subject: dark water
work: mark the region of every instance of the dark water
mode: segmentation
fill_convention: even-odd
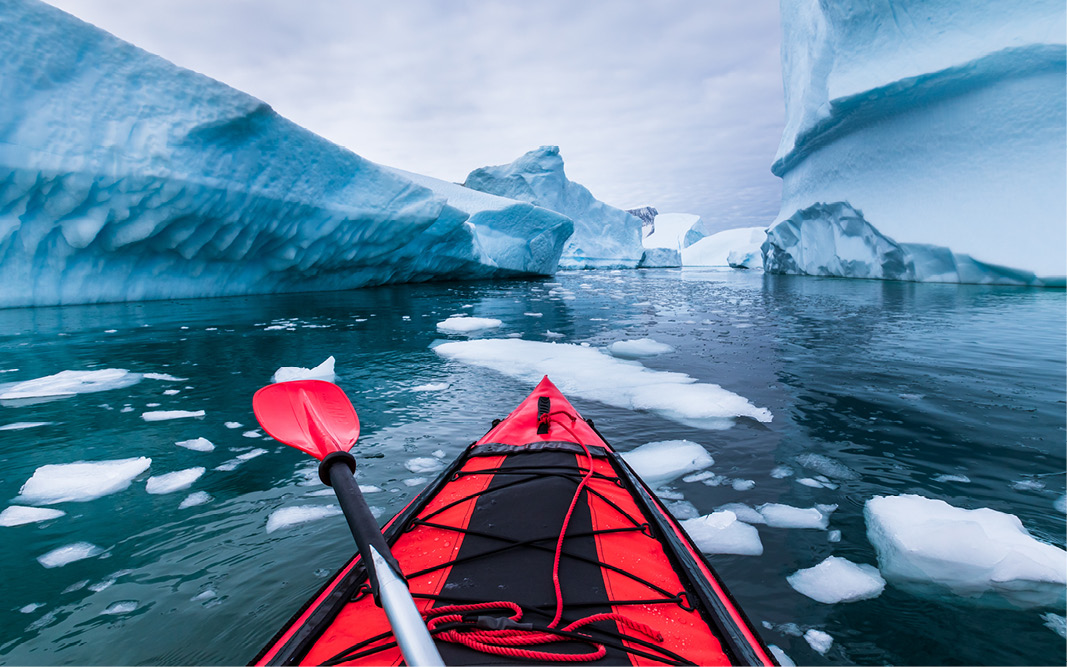
[[[759,528],[765,551],[762,557],[715,556],[713,562],[746,611],[766,638],[802,664],[1064,664],[1065,640],[1044,625],[1041,614],[1064,609],[990,609],[963,598],[923,598],[889,586],[878,599],[825,606],[790,589],[784,577],[832,554],[865,564],[877,562],[864,530],[863,503],[875,494],[916,493],[968,508],[989,507],[1014,514],[1039,539],[1064,547],[1066,517],[1053,506],[1065,483],[1065,294],[1061,291],[775,277],[738,271],[565,272],[552,281],[417,285],[338,293],[0,311],[0,384],[69,370],[117,368],[179,376],[184,382],[145,380],[131,387],[32,404],[0,406],[0,422],[54,422],[38,428],[0,431],[0,497],[11,500],[38,467],[50,463],[149,456],[153,467],[127,489],[89,502],[56,504],[68,515],[47,522],[0,529],[3,605],[0,609],[0,662],[7,664],[244,664],[353,549],[343,518],[336,516],[266,533],[266,520],[279,507],[328,505],[307,458],[278,444],[242,435],[255,427],[250,397],[281,366],[311,366],[334,354],[340,384],[355,402],[364,429],[356,447],[361,483],[382,487],[366,497],[388,518],[418,491],[404,462],[440,450],[450,459],[520,401],[532,387],[495,373],[442,360],[431,349],[437,322],[458,311],[505,321],[494,337],[518,332],[536,341],[548,330],[594,346],[647,336],[674,346],[676,352],[644,361],[650,368],[681,371],[744,396],[775,415],[770,425],[743,419],[726,432],[695,429],[652,415],[574,399],[620,451],[654,440],[684,438],[704,444],[716,458],[715,473],[756,482],[750,490],[677,481],[672,487],[704,514],[727,502],[838,505],[829,528],[842,531],[842,541],[831,544],[825,531]],[[860,474],[832,489],[807,487],[769,473],[804,452],[829,456]],[[209,468],[189,491],[208,491],[212,502],[178,510],[187,492],[149,496],[143,478],[194,466]],[[106,548],[105,555],[46,570],[34,559],[52,548],[80,540]],[[828,632],[836,641],[824,657],[780,627],[787,622]],[[149,409],[206,410],[205,418],[145,423],[139,414]],[[227,472],[211,469],[256,446],[269,451]],[[218,447],[210,454],[178,448],[173,442],[205,436]],[[449,382],[447,391],[413,392],[415,385]],[[934,481],[943,474],[967,475],[971,482]],[[102,614],[119,601],[128,612]]]

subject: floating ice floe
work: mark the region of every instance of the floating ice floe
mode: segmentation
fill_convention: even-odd
[[[970,483],[971,481],[969,477],[961,474],[940,474],[933,477],[934,480],[940,482],[951,482]]]
[[[999,606],[1005,602],[1018,607],[1063,605],[1067,591],[1067,553],[1062,548],[1036,540],[1023,526],[1018,517],[987,508],[969,510],[953,506],[945,502],[916,495],[877,496],[867,501],[864,511],[868,537],[875,549],[883,576],[896,585],[918,592],[950,593],[971,598],[977,602]]]
[[[175,442],[177,446],[196,451],[203,452],[210,452],[215,449],[215,445],[210,441],[202,437],[197,437],[199,438]]]
[[[1052,630],[1062,637],[1067,639],[1067,617],[1050,612],[1041,615],[1045,626]]]
[[[655,487],[691,472],[701,470],[714,464],[714,460],[702,445],[686,440],[671,440],[647,443],[627,452],[621,453],[624,459],[650,487]]]
[[[649,370],[637,362],[617,359],[592,348],[572,344],[539,342],[516,339],[487,339],[471,341],[442,343],[432,349],[444,358],[491,369],[534,386],[546,374],[567,394],[623,408],[652,411],[666,418],[700,428],[721,429],[730,427],[734,417],[748,417],[769,423],[773,417],[768,409],[755,407],[748,400],[717,385],[701,383],[683,373]]]
[[[411,388],[410,391],[419,392],[437,392],[446,390],[450,388],[450,383],[429,383],[427,384],[419,385]]]
[[[849,467],[829,457],[815,453],[804,453],[796,456],[796,461],[803,467],[830,478],[846,481],[851,481],[860,479],[860,475]]]
[[[229,429],[235,429],[242,428],[243,424],[239,422],[233,421],[228,421],[224,423],[225,427]]]
[[[829,530],[827,536],[827,540],[832,543],[837,543],[841,541],[842,534],[840,530]]]
[[[342,510],[333,504],[324,506],[299,506],[283,508],[275,511],[269,516],[266,526],[266,532],[271,533],[280,529],[337,515],[342,514]]]
[[[411,472],[417,474],[423,474],[436,472],[444,468],[444,464],[436,458],[422,457],[418,457],[409,460],[404,464],[406,469]]]
[[[821,655],[825,655],[832,646],[834,640],[830,635],[822,631],[814,629],[810,629],[802,635],[810,647]]]
[[[32,613],[45,605],[42,603],[30,603],[18,609],[19,613],[27,614]]]
[[[146,379],[162,381],[181,382],[187,381],[189,378],[182,378],[162,373],[153,373],[144,373],[143,376]]]
[[[79,502],[88,501],[126,489],[134,479],[150,467],[152,459],[145,457],[91,462],[77,462],[65,464],[51,464],[39,467],[20,490],[18,500],[36,505],[45,505],[68,501]]]
[[[788,584],[802,594],[819,602],[831,604],[877,598],[884,589],[886,583],[876,567],[866,564],[857,564],[842,557],[830,556],[814,567],[802,569],[787,577]]]
[[[138,383],[143,376],[124,369],[103,369],[90,371],[80,371],[66,370],[52,375],[25,381],[0,385],[0,400],[15,400],[39,398],[71,396],[78,394],[104,391],[128,387]]]
[[[745,491],[750,490],[754,488],[755,484],[754,480],[740,479],[732,479],[731,484],[732,488],[737,491]]]
[[[212,500],[212,496],[206,492],[202,491],[198,491],[190,494],[179,504],[178,509],[184,509],[208,503]]]
[[[741,503],[728,503],[717,508],[717,511],[728,511],[733,512],[740,521],[751,524],[765,524],[766,522],[762,514],[748,505]]]
[[[1040,491],[1045,488],[1045,484],[1039,480],[1031,479],[1026,479],[1024,480],[1019,480],[1012,482],[1011,487],[1016,490],[1036,491]]]
[[[682,521],[681,525],[702,552],[708,554],[730,554],[756,556],[762,555],[763,547],[757,529],[746,523],[739,521],[732,511],[718,511],[712,514]]]
[[[778,466],[771,470],[770,475],[772,478],[781,479],[794,475],[794,470],[787,466]]]
[[[673,517],[680,521],[697,518],[701,514],[692,503],[683,499],[679,499],[667,504],[667,508]]]
[[[408,487],[420,487],[426,485],[427,479],[423,477],[416,477],[403,480],[403,484]]]
[[[146,491],[150,494],[166,494],[190,488],[189,487],[206,472],[204,467],[194,467],[187,469],[150,477],[146,483]]]
[[[200,418],[206,415],[205,410],[190,411],[176,410],[170,411],[152,411],[146,412],[141,415],[142,419],[149,422],[169,420],[185,418]]]
[[[336,377],[335,370],[335,358],[331,356],[314,368],[292,367],[281,367],[274,374],[271,379],[272,383],[286,382],[290,381],[315,379],[330,382],[334,382]]]
[[[502,326],[503,322],[499,319],[458,316],[452,316],[447,319],[437,323],[436,328],[438,332],[449,334],[467,334],[479,331],[498,328]]]
[[[30,429],[53,424],[55,422],[14,422],[1,426],[0,427],[0,431],[17,430]]]
[[[787,505],[774,503],[767,503],[756,508],[764,518],[768,526],[780,528],[808,528],[825,530],[828,525],[828,516],[816,508],[799,508]]]
[[[624,359],[637,359],[651,357],[673,352],[674,348],[669,345],[661,343],[649,338],[614,342],[607,346],[608,352],[616,357]]]
[[[796,663],[779,647],[773,644],[769,644],[768,648],[781,667],[796,667]]]
[[[116,615],[128,613],[135,611],[139,606],[139,602],[132,600],[123,600],[112,603],[101,612],[102,615]]]
[[[77,542],[54,549],[36,558],[42,566],[49,569],[63,566],[76,561],[94,557],[101,554],[105,551],[97,546],[87,542]]]
[[[40,522],[60,517],[66,514],[63,511],[45,508],[33,507],[29,507],[15,505],[5,508],[0,514],[0,527],[9,527],[31,523]]]

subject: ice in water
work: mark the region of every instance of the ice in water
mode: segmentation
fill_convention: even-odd
[[[91,500],[126,489],[136,477],[146,471],[151,466],[151,459],[146,457],[115,460],[44,465],[37,469],[33,475],[20,489],[18,500],[37,505],[44,505],[72,501],[79,502]]]
[[[499,328],[503,323],[500,319],[457,316],[452,316],[447,319],[437,323],[436,328],[438,332],[449,334],[469,334],[478,331]]]
[[[342,510],[337,505],[328,505],[324,506],[298,506],[282,508],[273,512],[268,518],[266,526],[266,532],[271,533],[277,530],[341,514]]]
[[[671,440],[647,443],[627,452],[621,453],[624,459],[650,487],[655,487],[688,473],[704,469],[714,464],[714,460],[702,445],[686,440]]]
[[[215,450],[215,445],[207,439],[199,436],[198,438],[176,442],[177,446],[196,451],[205,452],[209,452]]]
[[[1050,612],[1041,615],[1045,626],[1052,630],[1062,637],[1067,638],[1067,617]]]
[[[788,584],[802,594],[817,601],[828,604],[843,602],[850,602],[874,598],[881,594],[884,589],[886,582],[875,567],[867,564],[857,564],[844,558],[831,555],[814,567],[802,569],[787,577]]]
[[[105,552],[101,548],[88,542],[77,542],[54,549],[38,557],[38,562],[46,568],[52,568],[61,567],[76,561],[97,556]]]
[[[821,655],[825,655],[827,651],[831,648],[834,640],[830,635],[822,631],[815,629],[809,629],[803,635],[810,647]]]
[[[708,554],[731,554],[755,556],[763,555],[763,547],[757,529],[746,523],[739,521],[734,513],[727,510],[687,520],[681,522],[682,526],[702,552]]]
[[[405,464],[405,468],[409,471],[416,474],[423,474],[436,472],[443,469],[444,465],[441,461],[435,458],[425,457],[419,457],[408,460]]]
[[[751,524],[765,524],[766,522],[762,514],[750,506],[742,503],[728,503],[717,508],[718,511],[729,511],[734,513],[738,520]]]
[[[9,527],[31,523],[40,522],[66,515],[63,511],[45,508],[19,506],[14,505],[4,509],[0,514],[0,526],[5,527]]]
[[[198,491],[190,494],[179,504],[178,508],[183,509],[209,503],[213,498],[206,492],[202,491]]]
[[[817,508],[799,508],[787,505],[774,503],[767,503],[756,508],[764,518],[768,526],[782,528],[801,528],[826,529],[828,525],[828,517]]]
[[[606,348],[613,356],[624,359],[637,359],[656,356],[674,351],[672,346],[658,342],[650,338],[642,338],[640,339],[613,342]]]
[[[299,380],[315,379],[330,382],[334,382],[336,377],[335,370],[335,358],[331,356],[314,368],[292,367],[282,367],[277,370],[272,377],[271,382],[275,383]]]
[[[169,420],[185,418],[200,418],[206,415],[205,410],[190,411],[176,410],[170,411],[150,411],[141,414],[143,420],[149,422]]]
[[[116,615],[129,613],[135,610],[139,607],[139,602],[132,600],[123,600],[112,603],[100,613],[104,615]]]
[[[0,386],[0,400],[10,400],[70,396],[83,393],[91,393],[128,387],[140,382],[143,376],[124,369],[103,369],[90,371],[79,371],[67,370],[48,376]]]
[[[151,477],[146,481],[146,491],[150,494],[165,494],[187,489],[206,472],[204,466],[191,468]]]
[[[1,426],[0,427],[0,431],[15,430],[21,430],[50,425],[55,422],[14,422]]]
[[[437,392],[446,390],[450,388],[450,383],[429,383],[427,384],[419,385],[411,388],[410,391],[419,392]]]

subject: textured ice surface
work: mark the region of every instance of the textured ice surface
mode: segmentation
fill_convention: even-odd
[[[796,663],[779,647],[771,643],[768,648],[781,667],[795,667]]]
[[[204,467],[194,467],[187,469],[150,477],[146,483],[146,491],[150,494],[165,494],[187,489],[206,472]]]
[[[328,382],[334,382],[336,377],[335,370],[335,358],[331,356],[314,368],[292,367],[282,367],[277,370],[272,377],[271,381],[274,383],[308,379],[313,379],[322,380]]]
[[[560,343],[550,343],[510,339],[483,340],[443,343],[433,348],[436,353],[446,358],[491,369],[534,385],[546,374],[566,393],[626,409],[649,410],[673,420],[700,428],[721,429],[731,427],[733,417],[747,417],[768,423],[773,418],[769,410],[752,405],[748,400],[717,385],[702,383],[685,374],[647,369],[637,362],[616,359],[590,347]]]
[[[670,248],[645,248],[638,264],[638,268],[677,268],[682,266],[681,254],[678,250]]]
[[[617,341],[607,346],[607,350],[615,357],[626,359],[637,359],[661,355],[667,353],[671,352],[675,349],[669,345],[661,343],[649,338],[642,338],[633,340],[621,341]]]
[[[207,439],[199,436],[198,438],[176,442],[175,445],[188,449],[201,452],[210,452],[215,449],[215,445]]]
[[[209,503],[213,498],[206,492],[202,491],[198,491],[190,494],[179,504],[178,508],[183,509]]]
[[[742,503],[727,503],[717,508],[717,511],[728,511],[733,512],[738,519],[746,523],[755,524],[765,524],[766,522],[762,514],[750,506]]]
[[[483,167],[470,173],[463,185],[468,188],[530,203],[560,213],[574,221],[573,234],[566,243],[559,264],[562,268],[635,268],[643,255],[641,220],[626,212],[599,201],[584,187],[567,179],[558,146],[543,146],[527,153],[508,165]]]
[[[915,495],[877,496],[867,501],[864,510],[868,538],[877,551],[879,566],[886,579],[898,586],[905,586],[918,591],[949,592],[994,605],[1007,602],[1017,606],[1063,605],[1067,588],[1067,553],[1061,548],[1040,541],[1031,536],[1016,516],[986,508],[971,510],[959,508],[942,501]]]
[[[78,371],[66,370],[53,375],[20,382],[0,385],[0,400],[12,400],[51,397],[72,396],[77,394],[98,392],[129,387],[141,381],[142,375],[122,369],[104,369],[91,371]],[[0,263],[0,273],[4,269]],[[4,290],[0,286],[0,294]]]
[[[454,316],[436,324],[436,328],[438,332],[453,334],[466,334],[482,330],[499,328],[503,324],[501,320],[490,318],[466,317]]]
[[[88,501],[126,489],[134,478],[146,471],[151,466],[151,459],[146,457],[90,462],[77,462],[65,464],[51,464],[39,467],[20,490],[17,500],[37,505],[43,505],[73,501],[77,502]]]
[[[1021,6],[1012,0],[904,0],[888,3],[836,0],[782,3],[782,57],[787,122],[772,171],[783,178],[782,208],[768,235],[767,271],[950,282],[1064,282],[1067,238],[1067,153],[1065,101],[1065,4],[1060,0],[1036,0]]]
[[[876,567],[865,564],[857,564],[842,557],[830,556],[814,567],[802,569],[787,577],[788,584],[802,594],[817,601],[828,604],[855,601],[874,598],[880,595],[884,589],[886,583]]]
[[[965,475],[957,474],[940,474],[933,477],[934,480],[940,482],[952,482],[969,483],[971,482],[970,478]]]
[[[1067,617],[1050,612],[1041,615],[1045,626],[1052,630],[1062,637],[1067,639]]]
[[[683,521],[681,525],[702,552],[708,554],[730,554],[756,556],[763,555],[763,546],[756,528],[739,520],[732,511],[722,510],[711,514]]]
[[[271,533],[277,530],[299,524],[322,519],[328,517],[342,514],[342,510],[333,504],[324,506],[298,506],[282,508],[273,512],[268,518],[266,526],[266,532]]]
[[[802,635],[812,649],[821,654],[825,654],[831,647],[833,643],[833,638],[828,634],[822,631],[815,629],[810,629]]]
[[[143,413],[141,416],[144,421],[152,422],[186,418],[200,418],[206,415],[204,410],[191,411],[177,410],[169,411],[151,411]]]
[[[411,472],[417,474],[422,474],[436,472],[444,468],[444,464],[437,458],[423,457],[416,457],[405,462],[405,468]]]
[[[46,568],[52,568],[61,567],[73,562],[97,556],[103,553],[103,549],[88,542],[77,542],[54,549],[38,557],[38,562]]]
[[[19,506],[15,505],[5,508],[0,514],[0,526],[8,527],[44,521],[59,517],[65,515],[63,511],[45,508]]]
[[[528,227],[512,219],[505,235],[493,219],[482,234],[479,221],[427,187],[368,161],[284,119],[262,101],[137,48],[43,3],[9,0],[0,19],[0,79],[3,83],[0,127],[0,307],[342,289],[392,282],[517,275],[531,270],[507,268],[531,252],[550,261],[571,232],[556,214],[529,209]]]
[[[626,461],[649,486],[655,487],[679,477],[687,473],[706,468],[714,464],[714,460],[702,445],[686,440],[672,440],[647,443],[627,452],[623,452],[622,456]]]
[[[1067,513],[1067,494],[1065,494],[1060,496],[1054,501],[1053,505],[1055,509],[1062,513]]]
[[[803,528],[826,529],[828,525],[828,516],[817,508],[799,508],[783,504],[770,503],[759,506],[757,509],[764,518],[768,526],[783,528]]]
[[[451,385],[448,383],[426,383],[428,384],[419,385],[411,388],[410,391],[421,392],[434,392],[443,391],[449,389]]]
[[[726,230],[703,238],[681,251],[683,266],[728,266],[731,253],[740,253],[741,255],[758,254],[761,258],[758,264],[752,259],[752,265],[745,268],[762,268],[762,256],[760,248],[766,237],[764,227],[751,227]]]
[[[796,462],[803,467],[831,478],[841,480],[852,481],[860,479],[860,475],[855,471],[836,460],[821,454],[813,453],[803,453],[796,457]]]

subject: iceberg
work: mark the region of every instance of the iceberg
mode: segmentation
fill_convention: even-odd
[[[879,4],[850,0],[781,3],[786,124],[772,171],[783,180],[782,205],[762,249],[767,272],[917,281],[1064,286],[1067,273],[1067,89],[1064,3],[1058,0],[1036,0],[1022,6],[1009,0],[893,0]]]
[[[766,237],[766,229],[762,227],[750,227],[725,230],[700,239],[681,251],[683,266],[734,266],[738,268],[763,268],[763,257],[761,247]]]
[[[567,242],[559,263],[561,267],[571,269],[604,268],[636,268],[643,255],[641,219],[596,199],[587,188],[568,179],[564,172],[564,165],[558,146],[541,146],[507,165],[482,167],[471,172],[463,185],[471,189],[525,202],[563,214],[573,221],[573,234]]]
[[[449,198],[401,174],[375,164],[288,121],[263,102],[212,79],[176,66],[37,0],[9,0],[0,18],[0,193],[0,307],[53,305],[284,292],[338,290],[395,282],[551,273],[571,227],[558,215],[517,205],[506,215],[474,215],[449,204]]]

